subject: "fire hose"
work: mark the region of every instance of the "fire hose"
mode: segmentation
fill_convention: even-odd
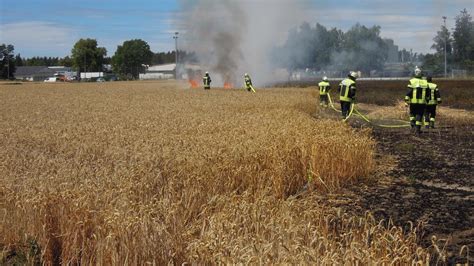
[[[360,117],[365,121],[375,126],[386,128],[397,128],[410,127],[409,121],[397,120],[402,122],[405,124],[395,125],[391,125],[377,124],[368,118],[367,115],[363,115],[355,106],[357,104],[353,103],[351,105],[351,109],[349,115],[342,121],[347,121],[351,116],[354,111],[356,115]],[[330,105],[330,106],[333,110],[337,112],[341,112],[340,110],[336,109],[331,98],[330,94],[328,92],[328,97]]]
[[[256,90],[252,87],[254,86],[250,85],[247,87],[251,89],[250,90],[254,93],[256,93]]]

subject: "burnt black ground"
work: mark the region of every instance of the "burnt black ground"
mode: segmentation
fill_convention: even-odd
[[[351,213],[362,215],[367,211],[371,211],[377,219],[391,220],[394,224],[409,228],[409,222],[424,224],[420,240],[421,246],[433,248],[431,237],[435,236],[440,249],[444,249],[448,255],[445,261],[438,264],[453,265],[457,263],[467,263],[474,266],[474,161],[473,157],[474,147],[474,124],[472,119],[462,122],[440,118],[439,128],[426,130],[418,137],[407,128],[398,129],[374,127],[353,116],[348,123],[356,128],[371,127],[377,146],[376,157],[378,165],[374,179],[354,185],[335,195],[336,200],[328,199],[332,204],[345,209]],[[403,98],[407,81],[364,81],[358,83],[358,102],[383,106],[392,106]],[[443,106],[474,110],[474,80],[441,80],[437,82],[442,92]],[[339,114],[331,111],[320,110],[313,116],[339,119]],[[469,261],[467,261],[466,249],[459,254],[464,245],[470,249]],[[313,81],[302,86],[315,86]]]
[[[410,221],[416,223],[424,222],[424,228],[420,242],[425,247],[431,246],[432,235],[436,235],[440,248],[445,248],[448,255],[445,264],[466,263],[466,251],[459,255],[462,246],[467,245],[470,251],[474,251],[474,179],[472,173],[474,169],[473,155],[474,125],[452,125],[446,124],[442,128],[426,130],[418,137],[407,129],[397,129],[373,128],[373,135],[377,142],[377,157],[379,164],[380,178],[368,184],[354,186],[349,189],[356,199],[354,205],[349,208],[361,211],[370,210],[377,219],[392,219],[396,225],[407,226]],[[474,263],[474,257],[470,255],[469,264]]]

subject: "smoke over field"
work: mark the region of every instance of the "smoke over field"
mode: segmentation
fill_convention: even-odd
[[[205,70],[213,72],[216,85],[221,85],[226,81],[234,83],[240,82],[244,73],[249,73],[259,85],[274,80],[273,72],[274,68],[270,59],[270,53],[275,45],[285,40],[289,28],[296,26],[300,23],[302,13],[307,1],[292,1],[288,0],[270,1],[232,1],[228,0],[220,1],[207,0],[193,1],[181,1],[183,11],[179,17],[180,24],[184,29],[184,50],[195,51],[200,63]]]

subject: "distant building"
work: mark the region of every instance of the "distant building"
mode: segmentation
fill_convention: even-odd
[[[173,64],[154,65],[147,68],[145,73],[140,73],[139,75],[139,79],[141,80],[145,80],[166,79],[173,79],[175,75],[176,64],[172,63]]]
[[[139,73],[139,79],[142,80],[168,79],[174,79],[176,71],[176,64],[172,63],[172,64],[153,65],[147,67],[145,73]],[[179,64],[178,71],[178,79],[189,79],[195,77],[196,75],[201,76],[201,66],[197,65],[189,64]]]
[[[101,77],[104,77],[104,72],[81,72],[80,75],[81,80],[84,79],[93,79]]]
[[[18,79],[28,81],[43,81],[51,77],[61,75],[65,76],[70,77],[74,76],[75,74],[70,67],[58,66],[17,66],[15,74],[15,78]]]

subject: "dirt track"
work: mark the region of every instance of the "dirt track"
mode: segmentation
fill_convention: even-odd
[[[411,221],[415,223],[425,222],[421,243],[425,246],[431,246],[432,235],[436,235],[442,250],[444,242],[448,254],[446,264],[466,263],[466,249],[460,256],[459,253],[463,245],[469,246],[469,250],[474,251],[474,180],[471,173],[474,169],[473,156],[474,128],[473,124],[455,125],[446,124],[440,128],[424,131],[421,136],[416,136],[407,129],[390,129],[374,128],[373,134],[378,143],[377,157],[380,163],[378,173],[379,179],[373,183],[351,188],[350,194],[356,198],[355,203],[351,204],[350,209],[360,211],[371,210],[377,218],[388,220],[390,217],[395,224],[405,226]],[[474,263],[474,259],[471,254],[469,263]]]

